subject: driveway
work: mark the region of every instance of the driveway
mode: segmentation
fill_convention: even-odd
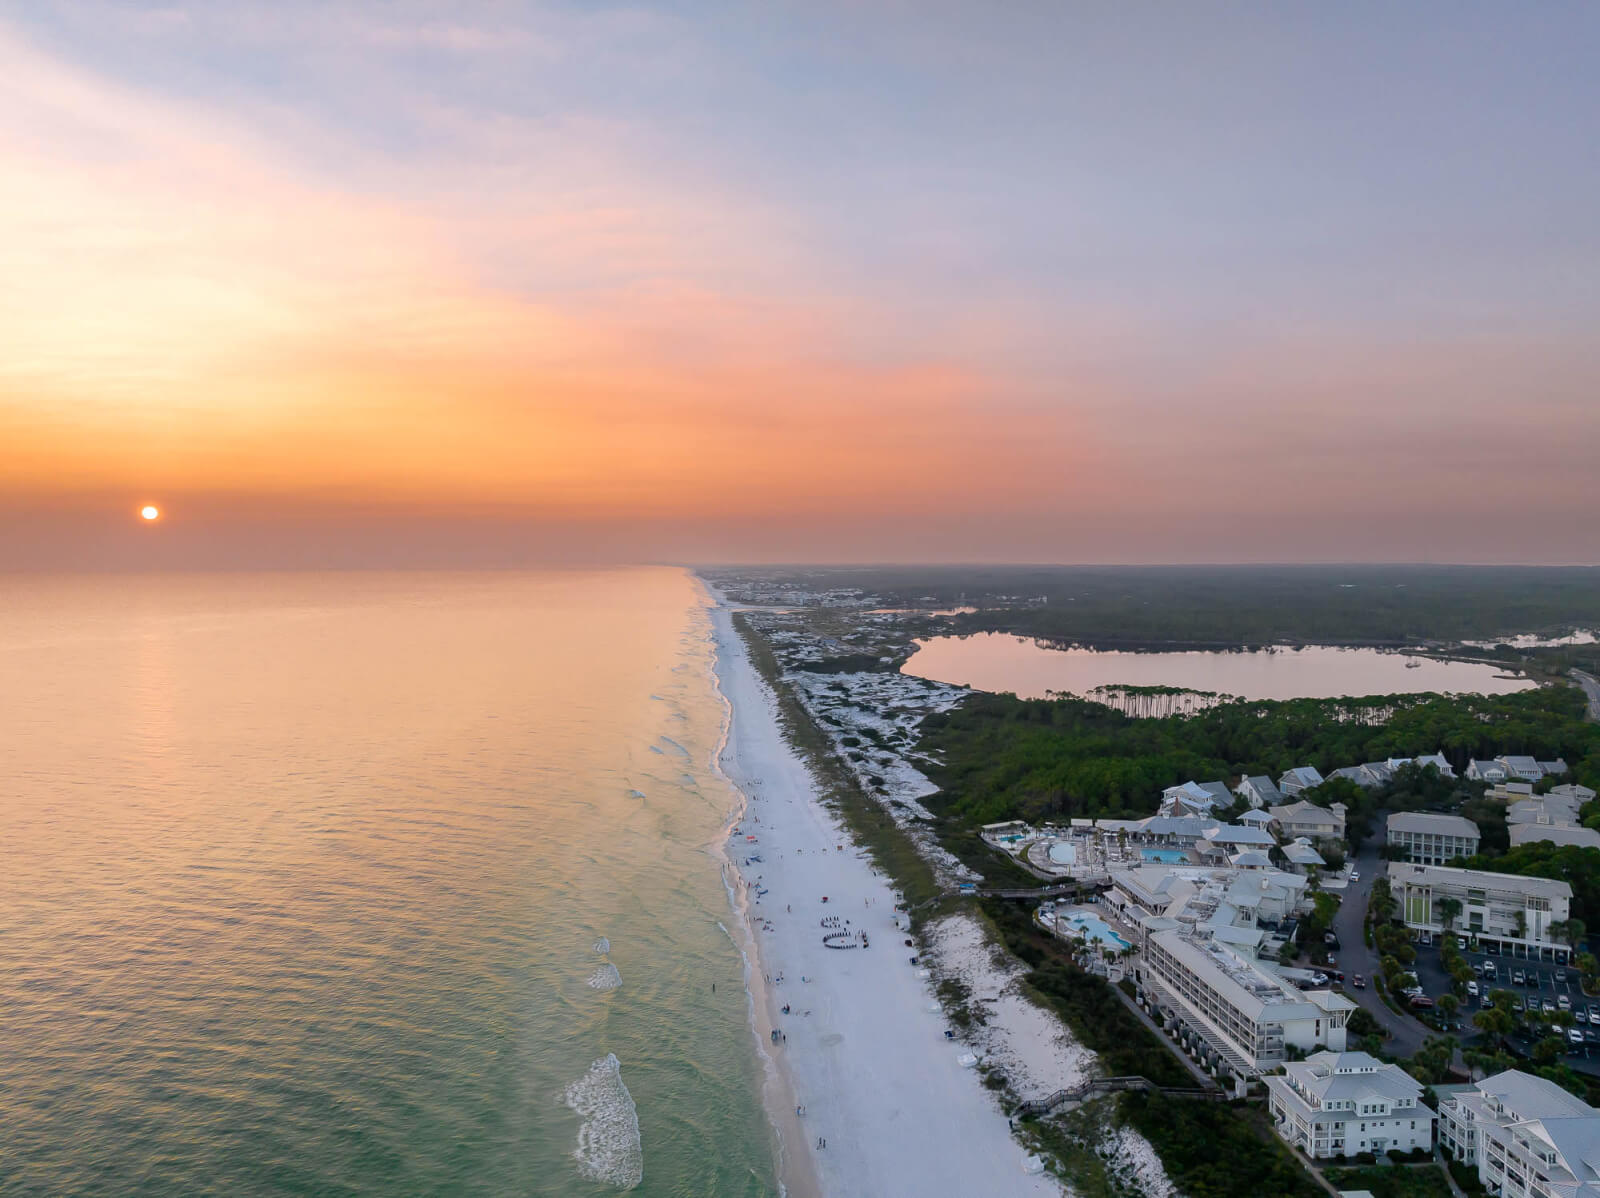
[[[1378,857],[1379,843],[1370,837],[1353,861],[1361,879],[1345,889],[1342,903],[1333,923],[1333,929],[1340,942],[1337,960],[1347,979],[1343,993],[1370,1013],[1390,1037],[1389,1050],[1398,1056],[1413,1056],[1432,1032],[1417,1019],[1397,1014],[1385,1005],[1373,988],[1373,978],[1379,972],[1377,952],[1367,947],[1362,934],[1362,924],[1372,884],[1385,865]],[[1348,979],[1359,973],[1365,977],[1368,989],[1353,989]]]

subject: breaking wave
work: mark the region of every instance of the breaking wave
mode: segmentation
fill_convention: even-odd
[[[587,1073],[568,1087],[564,1102],[582,1118],[575,1155],[583,1176],[629,1191],[642,1183],[642,1145],[636,1107],[620,1075],[620,1063],[613,1053],[593,1063]]]
[[[596,954],[608,954],[611,950],[611,946],[608,938],[603,936],[594,943],[593,950]]]
[[[587,984],[594,989],[603,991],[614,990],[623,983],[619,972],[614,964],[607,962],[598,968],[588,980]]]

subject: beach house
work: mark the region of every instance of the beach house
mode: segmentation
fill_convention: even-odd
[[[1432,1150],[1436,1115],[1422,1102],[1423,1086],[1397,1065],[1384,1063],[1363,1052],[1322,1052],[1284,1065],[1283,1075],[1266,1078],[1273,1129],[1289,1146],[1314,1159],[1393,1151]]]
[[[1302,791],[1322,784],[1325,779],[1313,766],[1302,766],[1287,770],[1278,780],[1278,787],[1285,796],[1292,797]]]
[[[1439,1142],[1452,1158],[1474,1169],[1485,1191],[1507,1198],[1600,1198],[1600,1113],[1552,1081],[1510,1069],[1470,1085],[1441,1088],[1438,1118]]]
[[[1270,808],[1270,812],[1285,839],[1306,838],[1313,841],[1341,841],[1345,834],[1345,808],[1343,804],[1335,803],[1326,808],[1302,800],[1288,805]]]
[[[1234,794],[1245,799],[1252,809],[1256,809],[1281,804],[1284,796],[1268,775],[1245,776],[1234,788]]]

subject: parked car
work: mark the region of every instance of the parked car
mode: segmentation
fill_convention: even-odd
[[[1572,1005],[1571,1000],[1569,995],[1563,993],[1557,996],[1557,1000],[1558,1007],[1562,1010],[1567,1011],[1571,1010]]]
[[[1554,1003],[1548,998],[1542,1001],[1540,1008],[1544,1014],[1554,1014],[1556,1009]]]
[[[1575,1022],[1580,1023],[1588,1023],[1588,1017],[1584,1009],[1580,1007],[1574,1007],[1572,1011]]]
[[[1520,968],[1512,971],[1511,977],[1512,981],[1515,985],[1522,986],[1526,984],[1526,978],[1524,973]]]
[[[1351,882],[1358,882],[1360,879],[1360,875],[1359,871],[1352,869],[1349,874],[1348,879]]]
[[[1480,988],[1477,981],[1468,981],[1466,985],[1466,992],[1468,996],[1476,998],[1480,995]]]
[[[1589,1021],[1592,1025],[1600,1026],[1600,1008],[1591,1005],[1586,1008]]]
[[[1485,976],[1492,979],[1497,977],[1497,966],[1495,962],[1486,960],[1483,964],[1483,972]]]
[[[1474,972],[1480,977],[1486,976],[1486,965],[1482,962],[1478,962],[1473,965]]]
[[[1435,1006],[1434,1001],[1425,994],[1418,994],[1410,998],[1410,1005],[1413,1009],[1422,1010],[1431,1009]]]
[[[1584,1044],[1584,1033],[1579,1029],[1574,1027],[1567,1029],[1567,1035],[1569,1043],[1580,1046]]]
[[[1564,983],[1567,979],[1566,971],[1563,969],[1557,969],[1555,972],[1555,981],[1559,983]]]

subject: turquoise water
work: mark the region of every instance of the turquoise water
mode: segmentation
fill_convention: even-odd
[[[1089,940],[1121,950],[1132,947],[1130,942],[1123,938],[1098,917],[1087,913],[1073,913],[1063,918],[1068,925],[1086,935]]]
[[[731,917],[714,855],[732,796],[708,768],[723,719],[710,679],[709,622],[697,584],[680,571],[0,578],[0,725],[6,729],[5,836],[0,838],[0,917],[7,965],[0,978],[0,1193],[10,1194],[604,1195],[642,1171],[639,1195],[755,1195],[777,1192],[738,954],[721,926]]]
[[[1182,863],[1188,861],[1188,854],[1182,850],[1150,848],[1140,848],[1140,855],[1146,861],[1164,863]]]

